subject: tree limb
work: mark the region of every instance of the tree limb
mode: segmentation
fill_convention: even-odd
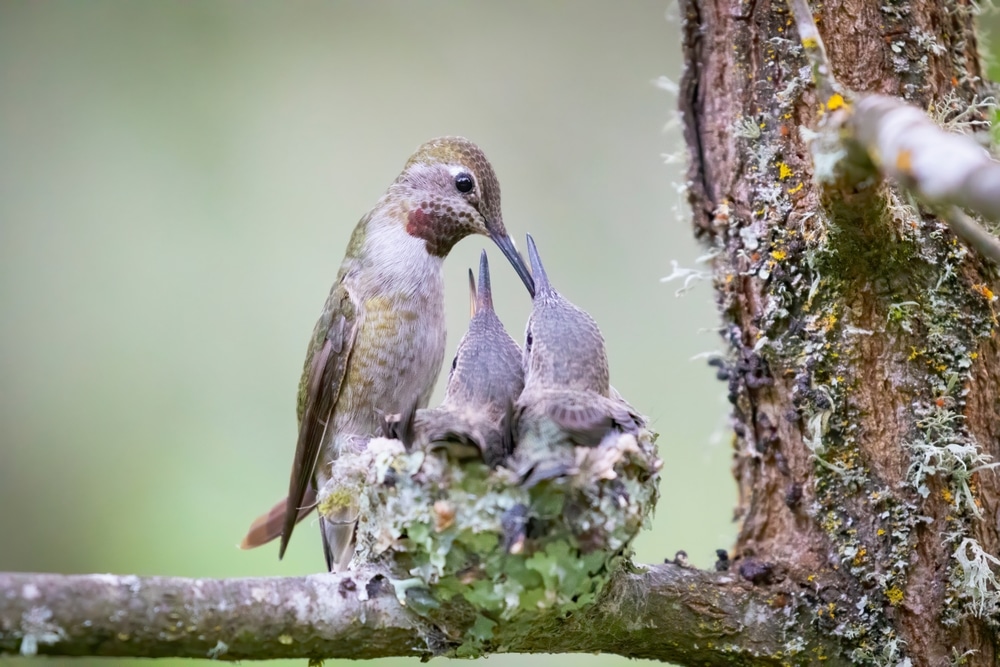
[[[393,656],[454,655],[454,643],[445,632],[399,603],[391,583],[373,569],[343,574],[322,574],[302,578],[190,579],[158,577],[0,573],[0,654],[85,656],[213,658],[227,660],[294,658],[371,658]],[[840,665],[835,646],[811,621],[804,594],[752,587],[731,574],[705,572],[673,565],[660,565],[640,573],[619,571],[593,607],[567,618],[551,618],[537,624],[529,635],[507,644],[501,621],[487,650],[495,652],[600,652],[700,665],[749,665],[810,664],[821,658],[824,665]]]
[[[1000,221],[1000,163],[972,138],[943,130],[923,111],[897,98],[881,95],[847,94],[856,101],[852,109],[846,102],[832,73],[825,49],[807,0],[787,0],[794,17],[802,45],[813,72],[813,78],[826,110],[847,109],[847,113],[837,116],[847,130],[845,139],[856,144],[865,159],[862,172],[872,171],[894,180],[915,193],[930,206],[942,209],[942,216],[956,235],[994,264],[1000,265],[1000,241],[958,207],[966,208],[992,221]]]

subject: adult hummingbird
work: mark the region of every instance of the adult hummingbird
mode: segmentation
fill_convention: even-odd
[[[514,414],[516,445],[512,466],[522,477],[527,486],[572,473],[575,468],[576,456],[575,447],[595,447],[609,434],[626,433],[637,435],[644,421],[610,385],[608,364],[604,339],[596,323],[590,315],[560,295],[550,283],[531,235],[527,239],[528,252],[535,283],[533,306],[526,328],[523,356],[525,387],[516,403]]]
[[[445,448],[457,459],[481,457],[490,467],[502,463],[511,452],[511,416],[514,403],[524,387],[521,350],[505,329],[493,308],[488,260],[485,250],[481,253],[478,289],[473,273],[469,270],[471,318],[468,329],[459,344],[451,368],[444,401],[435,409],[421,409],[404,416],[400,423],[390,424],[390,435],[397,437],[409,447]]]
[[[308,513],[307,501],[329,480],[332,463],[343,454],[362,449],[370,438],[382,432],[384,415],[427,405],[442,364],[446,339],[442,262],[456,242],[473,233],[491,237],[533,295],[533,279],[502,223],[499,181],[481,148],[461,137],[445,137],[426,142],[410,157],[399,176],[355,228],[339,271],[310,340],[298,393],[299,432],[287,498],[281,513],[279,558],[283,556],[296,523]],[[320,525],[327,565],[330,570],[345,568],[353,552],[353,536],[357,515],[355,502],[321,514]],[[274,538],[274,509],[254,522],[242,546],[248,549]]]

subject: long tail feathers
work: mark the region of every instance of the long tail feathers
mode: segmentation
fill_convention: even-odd
[[[268,511],[254,520],[239,547],[245,550],[259,547],[281,536],[285,516],[286,500],[284,497]],[[315,509],[316,503],[316,491],[311,487],[307,490],[295,521],[295,523],[299,523]]]

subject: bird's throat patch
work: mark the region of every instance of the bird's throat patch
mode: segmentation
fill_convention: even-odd
[[[468,233],[456,219],[453,211],[445,210],[440,207],[425,203],[410,210],[408,214],[406,228],[407,233],[426,242],[427,252],[431,255],[444,258],[455,244]]]

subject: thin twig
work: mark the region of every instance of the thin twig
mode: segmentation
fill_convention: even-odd
[[[811,66],[813,79],[824,103],[828,103],[831,97],[839,92],[840,87],[833,75],[822,38],[819,33],[807,0],[788,0],[788,4],[796,23],[802,45]]]
[[[950,206],[943,212],[943,216],[954,233],[977,252],[1000,267],[1000,241],[976,221],[956,206]]]

